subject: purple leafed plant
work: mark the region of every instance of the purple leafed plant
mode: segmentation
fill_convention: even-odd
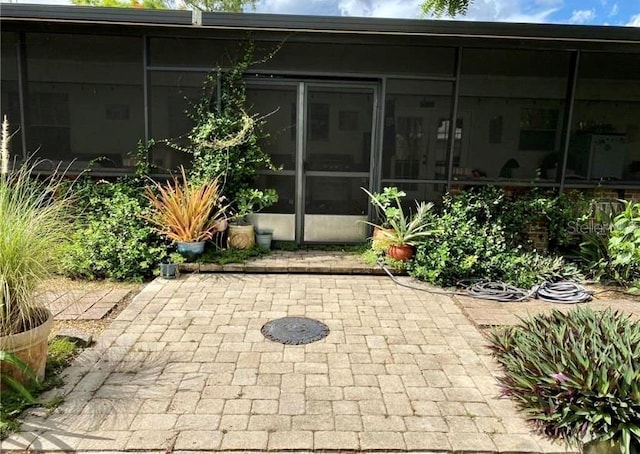
[[[548,314],[522,319],[520,324],[512,327],[494,329],[488,335],[491,350],[505,373],[499,378],[502,394],[515,400],[516,404],[538,431],[553,439],[561,439],[571,445],[594,441],[609,441],[620,444],[621,454],[629,454],[640,449],[640,321],[633,321],[630,317],[611,310],[596,312],[588,308],[580,308],[565,313],[555,310]]]

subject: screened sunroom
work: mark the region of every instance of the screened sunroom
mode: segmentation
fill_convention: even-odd
[[[374,191],[386,186],[399,186],[414,200],[438,200],[449,188],[482,185],[543,187],[557,190],[607,188],[624,198],[640,193],[640,28],[481,23],[245,14],[226,14],[4,4],[2,10],[2,62],[1,109],[17,132],[11,143],[11,154],[19,160],[33,154],[45,160],[41,166],[71,163],[73,172],[92,164],[93,176],[112,177],[134,172],[131,154],[139,141],[156,140],[149,157],[159,175],[189,164],[189,155],[166,145],[163,140],[181,138],[192,126],[185,112],[198,96],[208,71],[231,65],[244,40],[253,39],[257,56],[273,55],[247,72],[247,106],[252,114],[263,116],[269,137],[262,144],[282,170],[261,172],[260,185],[277,188],[280,201],[257,217],[275,228],[275,238],[303,242],[343,242],[364,240],[367,226],[354,221],[368,218],[370,207],[361,186]]]

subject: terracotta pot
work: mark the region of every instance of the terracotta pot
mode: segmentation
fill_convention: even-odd
[[[386,234],[385,236],[385,232],[392,233],[395,231],[391,228],[384,228],[374,227],[372,238],[372,248],[376,250],[383,251],[387,249],[390,244],[390,240]]]
[[[47,355],[48,341],[48,337],[53,325],[53,314],[47,310],[48,316],[46,321],[33,329],[16,334],[0,337],[0,350],[7,352],[12,353],[29,366],[40,380],[44,379]],[[6,373],[22,383],[26,383],[30,378],[9,365],[3,366],[3,373]]]
[[[255,243],[255,237],[254,228],[252,224],[247,225],[229,224],[228,229],[228,247],[239,249],[249,249],[253,247]]]
[[[406,261],[412,258],[414,253],[412,246],[408,245],[390,245],[387,249],[387,255],[396,260],[401,261]]]

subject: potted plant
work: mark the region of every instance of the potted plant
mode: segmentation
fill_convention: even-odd
[[[406,196],[405,192],[400,190],[396,187],[385,187],[382,192],[376,192],[372,193],[364,188],[360,188],[367,193],[375,210],[376,224],[373,229],[372,236],[372,247],[374,250],[383,251],[387,249],[389,245],[389,241],[384,234],[385,231],[390,233],[393,230],[389,221],[400,215],[400,212],[394,202]]]
[[[182,254],[174,252],[169,255],[166,260],[162,261],[160,264],[160,277],[167,279],[175,279],[178,274],[178,265],[184,262],[184,257]]]
[[[211,239],[215,233],[223,231],[227,228],[226,211],[229,205],[224,205],[219,189],[219,179],[195,181],[188,181],[184,168],[181,167],[182,183],[175,176],[163,185],[157,182],[150,186],[145,187],[145,193],[151,204],[151,211],[145,218],[155,227],[158,232],[176,243],[178,252],[191,260],[204,252],[205,241]]]
[[[256,229],[256,242],[258,245],[270,250],[273,237],[273,229]]]
[[[585,453],[614,453],[631,454],[640,452],[640,322],[618,312],[610,311],[596,312],[586,307],[563,313],[557,310],[522,320],[517,326],[491,330],[489,334],[490,348],[505,373],[499,380],[503,395],[513,398],[528,420],[544,435],[552,439],[562,440],[571,445],[580,445]]]
[[[0,351],[16,357],[32,370],[39,379],[44,378],[47,349],[47,339],[53,324],[53,316],[44,304],[36,298],[37,289],[45,279],[50,277],[57,268],[62,252],[61,246],[64,242],[70,229],[69,207],[70,199],[67,192],[62,190],[60,177],[55,175],[44,180],[31,177],[36,163],[23,165],[12,171],[8,164],[8,126],[5,118],[2,130],[2,148],[0,172]],[[2,374],[8,374],[20,382],[25,382],[30,378],[22,371],[8,364]]]
[[[426,236],[432,235],[435,232],[430,228],[431,224],[431,210],[434,204],[425,202],[416,202],[416,210],[407,216],[405,214],[400,199],[400,193],[395,194],[393,198],[395,206],[391,206],[385,207],[381,201],[376,198],[372,194],[365,190],[369,195],[373,204],[379,209],[388,214],[385,217],[385,223],[381,225],[366,221],[365,222],[380,230],[381,239],[386,246],[386,251],[387,255],[396,260],[403,261],[410,260],[413,256],[413,248],[419,239]],[[393,211],[389,209],[393,207]],[[390,227],[383,227],[386,225]]]
[[[228,246],[237,249],[248,249],[254,246],[255,242],[255,234],[253,225],[247,219],[248,215],[259,211],[277,202],[278,198],[277,192],[273,189],[257,190],[259,189],[246,189],[239,192],[236,204],[237,208],[236,214],[232,217],[232,221],[229,225],[228,236]]]

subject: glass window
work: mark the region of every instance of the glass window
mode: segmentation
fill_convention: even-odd
[[[295,213],[296,202],[295,197],[295,175],[285,175],[278,173],[279,174],[259,175],[257,185],[259,189],[271,188],[276,190],[278,194],[278,202],[272,206],[268,207],[261,211],[265,213],[274,213],[291,214]]]
[[[259,144],[271,157],[275,165],[281,166],[283,170],[295,170],[296,148],[296,127],[297,85],[278,85],[270,83],[256,84],[249,83],[246,94],[247,98],[246,103],[250,114],[262,120],[262,130],[264,137]]]
[[[416,180],[435,179],[446,180],[447,158],[452,88],[452,84],[448,82],[420,81],[415,80],[388,80],[385,107],[382,170],[382,179],[407,179]],[[456,129],[456,155],[454,159],[459,159],[460,144],[463,138],[463,124],[459,120]]]
[[[296,124],[297,85],[285,85],[269,83],[253,83],[249,82],[247,88],[247,103],[248,112],[262,121],[261,129],[263,137],[259,144],[264,151],[268,153],[276,166],[280,166],[283,169],[275,174],[261,175],[258,183],[260,188],[273,188],[277,190],[279,198],[278,202],[264,211],[270,213],[282,213],[291,214],[295,213]]]
[[[554,108],[521,108],[520,125],[519,150],[527,150],[536,151],[540,150],[553,151],[555,147],[556,137],[556,133],[559,122],[559,110]]]
[[[430,201],[436,203],[440,203],[446,188],[446,183],[409,183],[401,181],[382,180],[382,187],[396,187],[408,194],[402,200],[403,209],[405,209],[407,214],[411,210],[415,210],[415,201]]]
[[[14,33],[2,32],[1,39],[1,69],[0,99],[2,115],[7,117],[9,124],[10,134],[20,130],[20,116],[18,74],[17,51],[17,35]],[[22,157],[22,146],[19,134],[14,134],[9,143],[9,151],[11,157]],[[0,117],[0,121],[4,120]]]
[[[177,168],[181,165],[188,166],[191,161],[191,156],[186,152],[180,151],[165,142],[170,141],[179,146],[186,147],[190,144],[186,139],[186,135],[191,130],[193,123],[187,114],[200,100],[203,92],[202,88],[207,76],[205,72],[182,72],[154,71],[149,74],[150,92],[150,101],[149,105],[150,117],[150,135],[156,142],[151,151],[151,160],[154,166],[160,170],[169,171]]]
[[[459,163],[454,160],[454,180],[481,180],[492,182],[507,180],[556,183],[562,147],[562,122],[571,55],[567,52],[491,49],[465,49],[463,53],[460,90],[459,115],[465,127]]]
[[[368,198],[365,192],[360,188],[369,186],[369,181],[367,177],[339,177],[311,176],[306,178],[305,197],[305,214],[346,215],[366,215],[368,212]]]
[[[308,111],[306,117],[307,122],[305,167],[307,171],[354,172],[369,172],[370,165],[373,105],[373,90],[369,88],[334,87],[309,87],[307,98]]]
[[[191,66],[213,68],[218,66],[227,67],[242,53],[242,41],[231,39],[199,39],[177,38],[149,38],[149,49],[150,65],[155,66]]]
[[[581,54],[568,158],[566,179],[567,185],[584,183],[586,180],[594,183],[640,183],[640,54],[585,53]]]
[[[142,43],[140,38],[86,35],[40,34],[33,33],[26,36],[27,43],[28,92],[27,135],[29,152],[37,151],[37,156],[57,161],[74,161],[74,166],[80,168],[97,159],[94,168],[123,168],[127,163],[128,154],[135,151],[138,140],[144,137]]]
[[[260,65],[257,69],[270,69],[287,71],[329,73],[399,74],[450,76],[454,76],[455,50],[451,48],[430,47],[416,46],[409,44],[398,46],[375,44],[325,43],[296,42],[286,41],[271,59]]]

